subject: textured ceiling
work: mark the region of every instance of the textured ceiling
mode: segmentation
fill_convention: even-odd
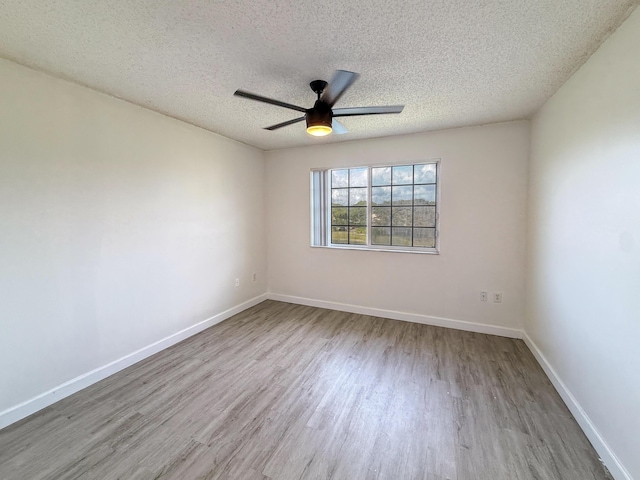
[[[328,1],[288,0],[4,0],[0,2],[0,56],[4,57],[186,121],[264,150],[489,123],[530,117],[624,19],[638,0],[332,0]],[[303,122],[272,132],[261,128],[299,116],[297,112],[232,96],[238,88],[310,108],[315,98],[307,83],[316,78],[329,80],[336,68],[359,72],[361,76],[335,107],[405,104],[403,114],[340,119],[351,132],[318,139],[306,135]]]

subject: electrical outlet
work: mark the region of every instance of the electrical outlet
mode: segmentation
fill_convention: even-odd
[[[480,298],[481,302],[488,302],[488,293],[485,291],[481,291],[481,295]]]
[[[241,279],[237,278],[235,280],[235,287],[239,287],[240,285],[240,280]]]
[[[502,303],[503,296],[501,292],[495,292],[493,295],[493,303]]]
[[[255,282],[257,278],[257,274],[254,272],[252,275],[252,281]]]

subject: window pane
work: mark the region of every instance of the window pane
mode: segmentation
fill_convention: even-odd
[[[332,188],[341,187],[348,187],[348,169],[342,170],[331,170],[331,184]]]
[[[333,189],[331,193],[332,197],[332,205],[339,206],[348,206],[348,196],[349,190],[345,188],[346,189]]]
[[[372,225],[383,226],[391,226],[391,207],[372,207]]]
[[[360,168],[350,169],[350,181],[349,186],[354,187],[367,187],[367,170],[366,166],[365,168]]]
[[[392,226],[412,226],[412,207],[394,207],[392,213]]]
[[[380,168],[372,168],[372,186],[381,185],[391,185],[391,167],[382,167]]]
[[[403,184],[409,184],[413,183],[413,168],[412,164],[407,166],[400,166],[392,167],[392,177],[394,185]]]
[[[412,196],[413,186],[409,185],[410,186],[392,187],[392,195],[393,205],[412,205]]]
[[[435,227],[435,223],[436,217],[435,206],[415,206],[414,209],[414,216],[413,225],[417,227]]]
[[[366,207],[350,207],[349,210],[349,225],[361,225],[366,226],[366,215],[367,211]]]
[[[412,228],[392,227],[392,245],[401,246],[412,246]]]
[[[391,187],[372,187],[372,205],[391,205]]]
[[[349,227],[350,231],[349,232],[349,243],[351,244],[366,245],[366,227]]]
[[[332,225],[348,225],[348,207],[333,207],[331,211],[331,221]]]
[[[371,231],[372,237],[371,243],[374,245],[390,245],[390,227],[372,227]]]
[[[350,188],[349,191],[349,201],[351,206],[367,206],[367,188]]]
[[[331,227],[331,243],[338,244],[344,244],[348,243],[348,230],[347,232],[348,227]]]
[[[435,205],[435,185],[416,185],[414,188],[414,202],[416,205],[421,204]]]
[[[435,248],[435,228],[414,228],[414,246],[429,247]]]
[[[414,183],[418,184],[431,183],[436,183],[436,164],[428,164],[426,165],[415,165],[414,170],[415,179],[414,177]]]

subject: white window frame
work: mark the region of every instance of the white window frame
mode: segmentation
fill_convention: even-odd
[[[441,167],[441,159],[433,159],[410,162],[403,162],[391,164],[387,163],[364,165],[352,165],[341,167],[311,169],[310,173],[311,181],[310,187],[311,227],[311,247],[323,248],[357,250],[430,254],[439,254],[440,242]],[[371,180],[371,168],[423,165],[424,164],[436,164],[435,247],[376,245],[371,245],[371,218],[372,208],[371,193],[372,189]],[[355,169],[356,168],[367,168],[367,245],[340,244],[331,244],[331,183],[330,174],[331,170]]]

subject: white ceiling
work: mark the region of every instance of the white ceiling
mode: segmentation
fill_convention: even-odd
[[[548,99],[626,17],[638,0],[315,0],[2,0],[0,11],[0,56],[74,81],[265,150],[528,118]],[[336,68],[359,72],[361,76],[335,107],[405,104],[403,114],[340,119],[351,133],[318,139],[306,135],[303,122],[272,132],[263,127],[300,116],[297,112],[232,96],[238,88],[306,107],[312,106],[315,96],[307,84],[315,78],[329,80]]]

